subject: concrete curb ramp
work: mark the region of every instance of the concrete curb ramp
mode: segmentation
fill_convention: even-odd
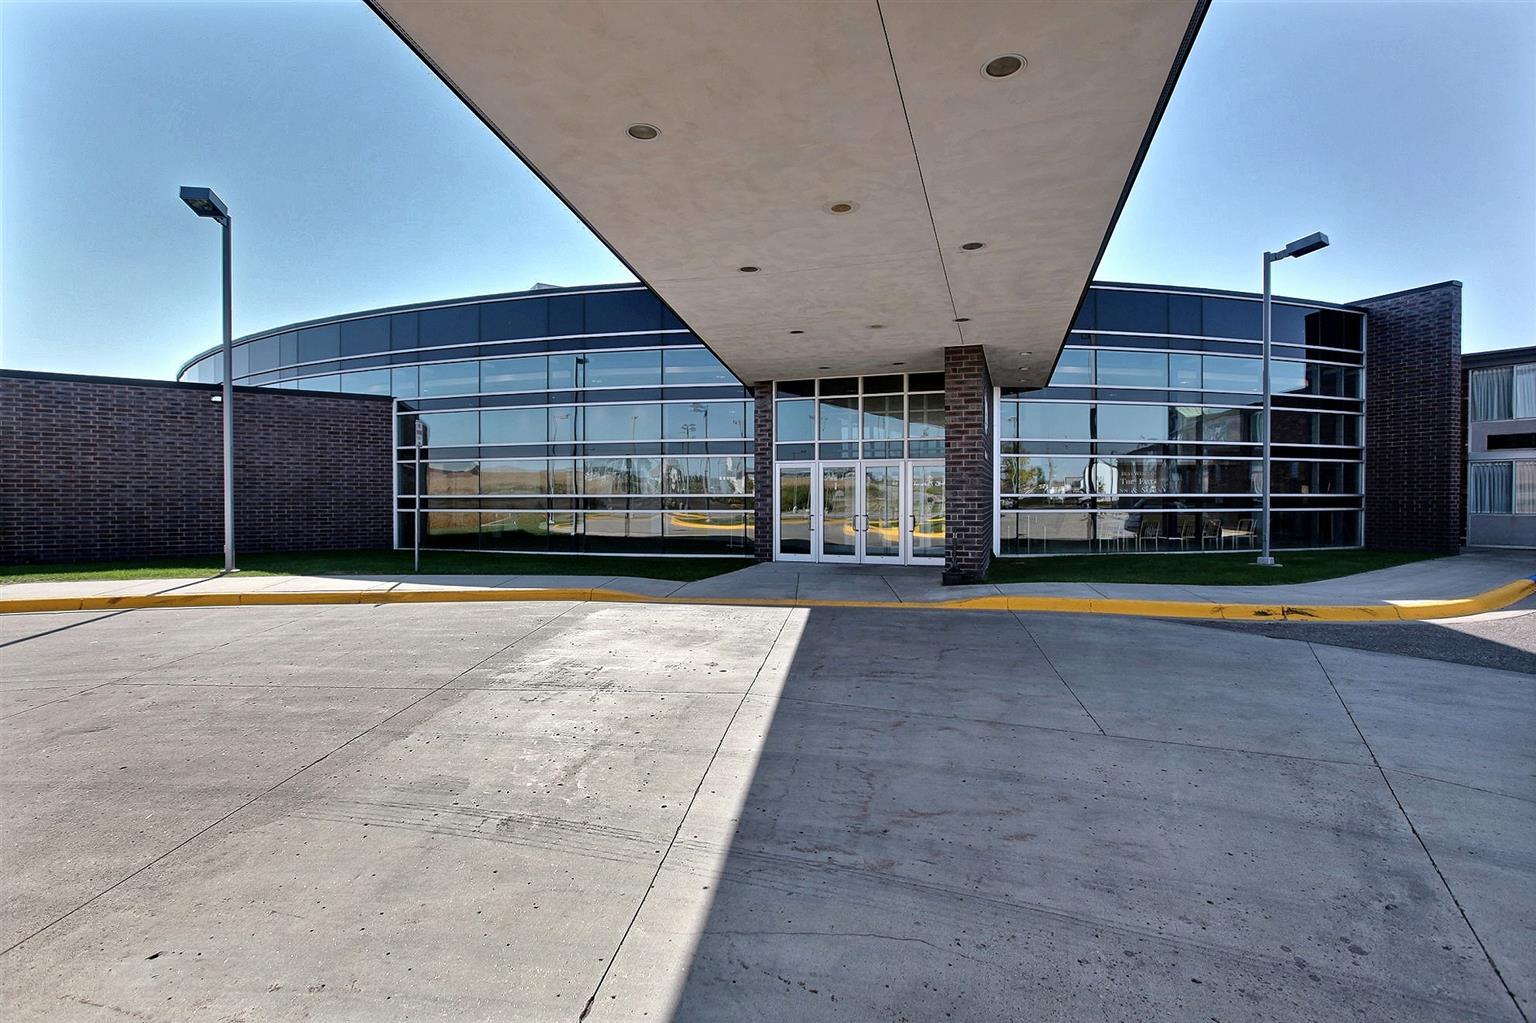
[[[654,596],[601,587],[557,587],[516,589],[366,590],[272,593],[165,594],[0,600],[0,614],[246,606],[557,601],[808,608],[821,607],[1077,613],[1169,618],[1331,621],[1338,622],[1407,621],[1458,617],[1502,609],[1536,592],[1536,576],[1515,580],[1472,597],[1434,600],[1400,600],[1389,603],[1346,605],[1233,604],[1209,602],[1042,596],[985,596],[942,601],[870,601],[854,600]]]

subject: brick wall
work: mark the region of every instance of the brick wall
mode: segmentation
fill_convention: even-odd
[[[0,379],[0,563],[100,560],[220,553],[223,549],[222,420],[218,386],[6,371]],[[391,543],[391,401],[383,398],[236,387],[236,552],[384,548]]]
[[[754,387],[755,404],[754,425],[754,458],[755,474],[754,497],[754,556],[757,561],[772,561],[774,556],[773,535],[775,510],[774,506],[773,385],[771,381],[757,383]]]
[[[1460,363],[1461,333],[1461,283],[1453,281],[1357,302],[1367,311],[1365,499],[1365,545],[1390,550],[1456,551],[1460,545],[1464,491],[1462,385]]]
[[[982,346],[957,346],[945,348],[945,478],[946,549],[943,581],[948,584],[983,581],[989,567],[993,549],[995,488],[993,390]]]

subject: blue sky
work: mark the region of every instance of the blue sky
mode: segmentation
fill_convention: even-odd
[[[178,203],[177,185],[213,185],[236,213],[236,334],[354,309],[528,287],[626,279],[625,271],[360,3],[26,3],[0,2],[1,188],[0,366],[141,376],[170,376],[186,357],[218,340],[217,230]],[[1254,290],[1259,251],[1321,228],[1335,246],[1277,270],[1276,291],[1342,301],[1454,277],[1466,282],[1464,334],[1468,350],[1536,344],[1536,4],[1255,4],[1215,3],[1099,273],[1101,278]]]

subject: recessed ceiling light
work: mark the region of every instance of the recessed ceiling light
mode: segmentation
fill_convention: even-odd
[[[955,318],[954,322],[959,323],[963,323],[970,322],[971,318],[967,317],[959,317]]]
[[[790,330],[788,333],[792,335],[800,335],[805,332],[802,330]]]
[[[883,329],[885,325],[876,323],[878,324],[870,324],[868,329]]]
[[[657,138],[660,133],[659,129],[653,125],[642,123],[630,125],[626,133],[635,140],[648,141]]]
[[[738,268],[741,273],[755,273],[759,271],[759,267],[755,266],[747,265]]]
[[[905,362],[898,361],[891,364],[893,366],[904,366]]]
[[[819,366],[817,370],[824,371],[828,370],[832,367],[828,366]]]
[[[858,204],[851,201],[838,201],[827,204],[824,208],[827,212],[836,215],[843,215],[853,212],[858,208]]]
[[[962,250],[973,251],[984,248],[984,243],[978,242],[968,242],[961,245]]]
[[[997,79],[1009,77],[1027,66],[1027,60],[1020,54],[1005,54],[996,57],[986,63],[982,68],[982,72],[986,77]]]

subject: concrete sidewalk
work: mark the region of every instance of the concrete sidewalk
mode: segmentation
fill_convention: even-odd
[[[759,604],[772,606],[899,605],[948,606],[970,610],[1071,611],[1151,616],[1266,619],[1295,617],[1352,620],[1447,617],[1491,611],[1531,598],[1536,560],[1529,552],[1484,550],[1319,582],[1268,586],[1197,586],[1097,583],[1022,583],[943,586],[938,568],[767,562],[695,582],[601,575],[212,576],[204,578],[0,584],[0,612],[223,605],[242,603],[389,603],[427,601],[596,600]]]

